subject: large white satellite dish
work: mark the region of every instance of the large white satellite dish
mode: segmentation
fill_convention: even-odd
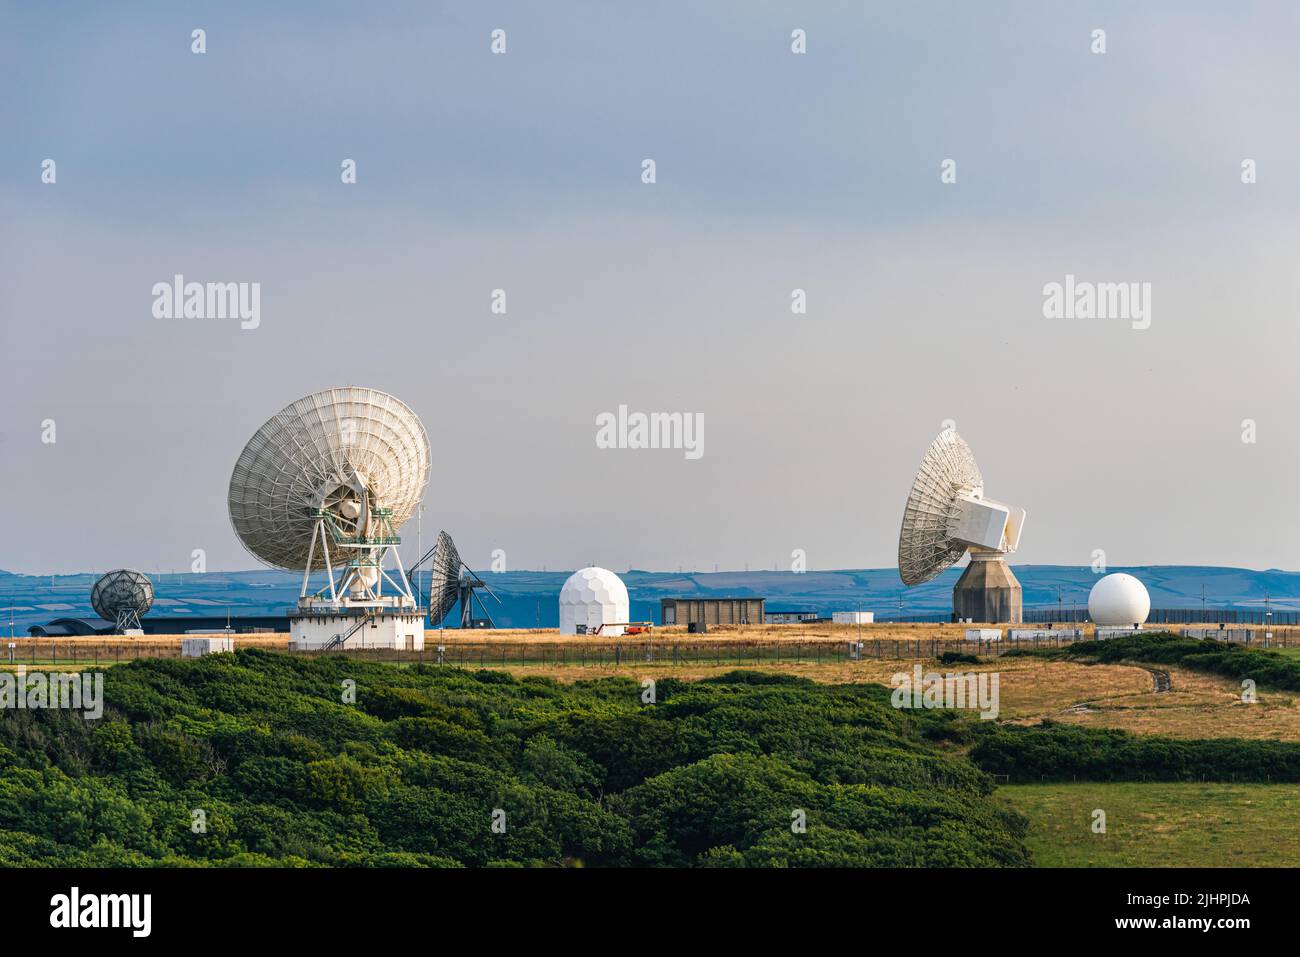
[[[969,551],[973,560],[954,590],[954,609],[958,617],[982,621],[1019,621],[1021,617],[1020,587],[1002,557],[1017,549],[1025,516],[1025,509],[985,498],[981,473],[970,448],[954,429],[943,430],[924,455],[906,503],[898,547],[900,579],[909,587],[930,581]]]
[[[316,632],[343,624],[344,630],[328,637],[336,648],[363,624],[391,623],[385,616],[401,610],[398,639],[410,635],[404,620],[415,612],[415,601],[397,553],[398,531],[419,504],[428,480],[431,453],[423,424],[409,407],[389,394],[369,388],[350,387],[325,390],[299,399],[268,420],[253,436],[239,456],[230,481],[228,499],[231,522],[241,542],[256,557],[271,566],[304,572],[297,617],[292,616],[294,637],[315,647],[319,634],[300,635],[299,620],[316,620]],[[311,571],[326,570],[327,585],[313,593],[308,591]],[[392,554],[399,574],[390,575],[383,565]]]

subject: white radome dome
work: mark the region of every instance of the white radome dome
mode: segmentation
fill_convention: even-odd
[[[1150,599],[1148,591],[1141,581],[1131,575],[1123,573],[1113,573],[1103,577],[1092,587],[1088,601],[1088,611],[1093,622],[1098,625],[1115,626],[1129,626],[1145,623],[1150,611]]]
[[[593,633],[599,626],[606,625],[600,631],[600,636],[621,636],[624,632],[623,625],[629,621],[630,613],[629,596],[625,585],[617,575],[606,569],[593,566],[578,570],[567,579],[561,590],[559,601],[560,635],[578,634],[578,625],[585,625],[587,633]]]

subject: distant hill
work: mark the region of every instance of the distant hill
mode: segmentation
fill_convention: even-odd
[[[961,569],[949,569],[932,582],[910,590],[903,587],[894,568],[812,571],[802,574],[769,571],[687,572],[619,571],[630,591],[632,619],[658,621],[660,598],[690,596],[763,596],[769,610],[812,610],[827,615],[834,610],[873,610],[879,620],[898,616],[903,615],[944,615],[951,609],[951,591]],[[1300,610],[1300,572],[1201,566],[1138,566],[1108,569],[1132,573],[1147,585],[1155,608],[1200,608],[1203,588],[1209,608],[1261,609],[1267,594],[1275,610]],[[301,578],[291,573],[265,569],[235,572],[153,575],[157,597],[152,615],[279,615],[296,602]],[[89,592],[97,573],[51,576],[25,576],[0,571],[0,611],[6,623],[11,605],[16,632],[57,617],[90,617]],[[488,602],[493,617],[501,627],[555,627],[558,622],[558,593],[569,572],[513,571],[485,576],[502,603]],[[1087,566],[1021,565],[1013,567],[1023,586],[1025,608],[1051,608],[1059,602],[1065,610],[1086,607],[1087,594],[1097,577]]]

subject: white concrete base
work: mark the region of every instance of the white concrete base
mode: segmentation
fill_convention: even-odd
[[[1027,629],[1010,629],[1008,635],[1010,640],[1028,640],[1053,638],[1064,639],[1082,639],[1084,630],[1080,628],[1059,628],[1055,629],[1037,628],[1029,628]]]
[[[234,652],[234,639],[229,637],[189,637],[181,639],[181,658],[200,657],[208,654]]]
[[[415,611],[386,611],[377,613],[373,619],[350,636],[337,650],[383,648],[405,650],[422,650],[424,646],[424,615]],[[368,611],[362,607],[343,613],[313,615],[296,612],[290,615],[290,650],[310,650],[326,648],[336,636],[346,635]]]
[[[1140,634],[1144,629],[1140,626],[1136,628],[1132,626],[1118,626],[1096,625],[1094,629],[1094,636],[1096,640],[1101,640],[1118,637],[1122,637],[1136,634]]]
[[[832,614],[832,622],[836,624],[870,624],[874,623],[874,612],[868,611],[834,611]]]
[[[1202,639],[1212,639],[1241,642],[1249,642],[1254,637],[1253,629],[1241,628],[1236,629],[1200,628],[1193,627],[1181,629],[1181,636]],[[1266,637],[1271,638],[1273,633],[1267,633]]]

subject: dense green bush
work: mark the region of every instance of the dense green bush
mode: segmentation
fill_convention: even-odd
[[[821,686],[798,678],[739,672],[699,682],[660,679],[654,705],[642,704],[640,682],[614,677],[566,686],[547,679],[429,666],[402,669],[333,656],[312,660],[250,650],[193,661],[143,660],[107,670],[105,717],[94,723],[70,712],[9,710],[0,715],[0,865],[135,866],[474,866],[583,864],[597,866],[1025,865],[1024,819],[991,800],[992,780],[948,745],[971,733],[950,716],[896,711],[882,686]],[[493,831],[494,814],[504,814],[505,831]]]
[[[1089,728],[1046,721],[1029,727],[984,722],[971,729],[976,743],[969,754],[974,762],[989,774],[1007,775],[1012,782],[1149,780],[1154,781],[1199,781],[1300,782],[1300,743],[1260,740],[1222,739],[1189,740],[1134,734],[1122,730]]]

